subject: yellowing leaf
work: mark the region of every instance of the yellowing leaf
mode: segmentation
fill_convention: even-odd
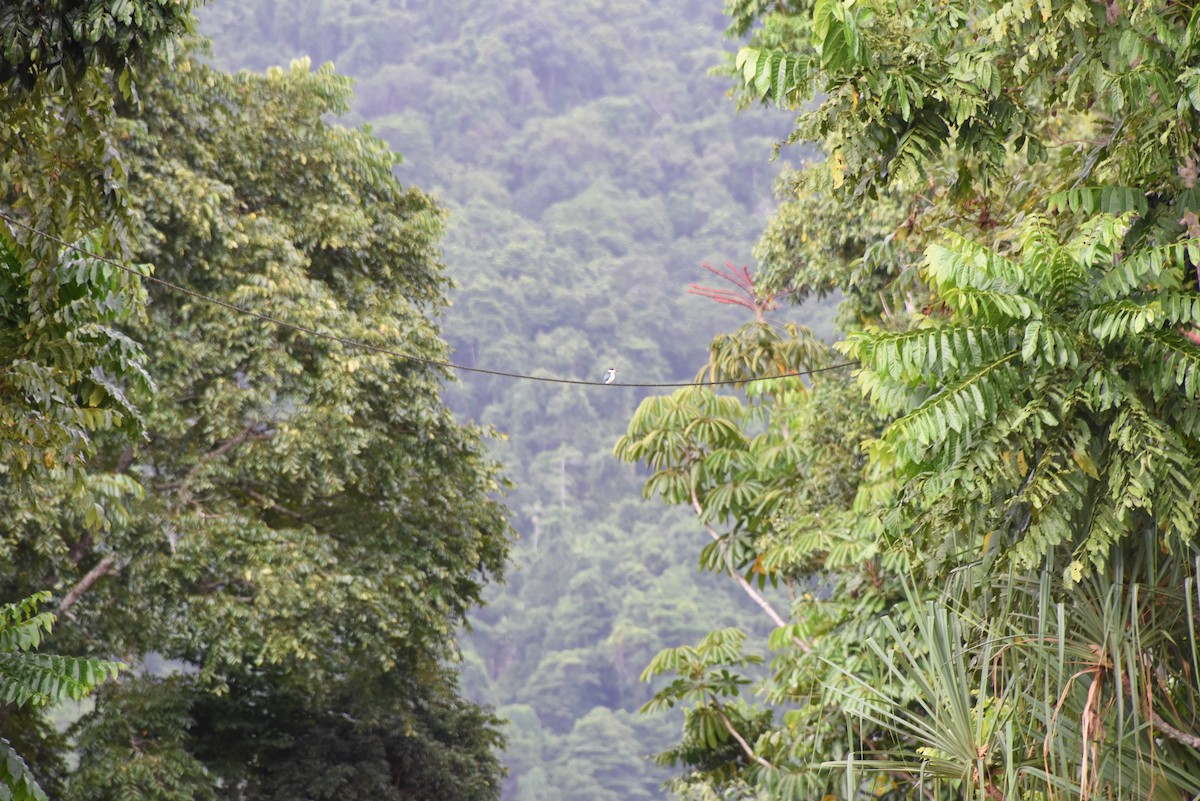
[[[1072,452],[1072,458],[1084,473],[1093,479],[1099,479],[1099,475],[1097,467],[1086,451],[1078,450]]]
[[[845,178],[846,163],[844,157],[840,151],[835,151],[830,159],[829,164],[830,170],[835,188],[839,188],[843,185]]]

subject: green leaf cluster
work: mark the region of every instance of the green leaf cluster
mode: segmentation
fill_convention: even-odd
[[[49,0],[43,3],[11,4],[0,10],[0,41],[3,45],[3,58],[0,62],[0,81],[27,88],[44,76],[54,83],[64,87],[67,80],[77,78],[88,68],[105,69],[119,75],[123,91],[127,91],[130,71],[135,63],[146,61],[159,49],[189,30],[192,22],[193,0],[123,0],[76,3]]]
[[[1027,566],[1039,565],[1060,544],[1074,549],[1069,571],[1077,578],[1082,564],[1102,570],[1114,544],[1147,528],[1160,530],[1163,546],[1184,554],[1193,546],[1197,523],[1190,489],[1197,479],[1196,344],[1182,335],[1199,323],[1200,302],[1182,283],[1198,247],[1192,239],[1164,247],[1122,250],[1129,218],[1094,217],[1070,240],[1060,244],[1047,219],[1033,216],[1019,233],[1019,249],[1011,258],[960,240],[928,248],[925,278],[943,305],[919,326],[898,335],[872,328],[849,337],[844,350],[862,363],[861,384],[877,408],[893,419],[873,448],[874,458],[907,481],[895,515],[909,515],[903,525],[919,551],[928,551],[932,537],[953,560],[979,546],[973,538],[949,543],[946,521],[965,520],[970,538],[986,531],[989,542]]]
[[[816,1],[778,15],[764,8],[742,20],[737,28],[744,34],[756,19],[767,16],[751,45],[740,50],[733,65],[746,93],[795,108],[819,95],[823,101],[801,115],[796,137],[824,141],[834,157],[829,169],[859,191],[880,189],[897,181],[911,184],[952,153],[958,162],[957,179],[964,189],[987,188],[1001,178],[1010,152],[1023,153],[1031,165],[1042,161],[1077,121],[1093,124],[1098,135],[1079,175],[1121,182],[1135,176],[1146,191],[1160,191],[1179,186],[1175,157],[1195,135],[1194,108],[1188,99],[1188,69],[1196,47],[1196,27],[1189,11],[1161,3],[1127,12],[1079,2],[960,2],[936,6],[918,1],[898,5]],[[774,18],[795,16],[804,22],[784,28]],[[1152,98],[1177,98],[1179,102],[1153,103]]]
[[[6,720],[23,707],[45,707],[69,698],[77,701],[110,677],[115,678],[123,665],[111,661],[35,653],[53,626],[55,615],[38,611],[39,606],[50,600],[50,592],[39,592],[16,603],[0,604],[0,723]],[[14,801],[46,801],[47,797],[26,763],[7,738],[0,737],[0,795]]]
[[[144,297],[136,279],[105,262],[83,254],[97,250],[98,236],[84,237],[63,253],[48,276],[40,271],[37,257],[4,228],[0,232],[0,316],[5,323],[0,342],[10,360],[1,380],[5,389],[0,414],[0,451],[7,471],[15,475],[66,468],[93,454],[93,435],[108,430],[136,438],[145,423],[141,406],[152,396],[156,386],[145,368],[146,357],[141,344],[122,331],[122,324],[139,316]]]

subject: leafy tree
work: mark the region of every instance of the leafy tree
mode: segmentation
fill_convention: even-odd
[[[122,72],[121,83],[128,85],[130,69],[153,55],[157,48],[168,43],[191,27],[194,1],[134,0],[117,5],[96,0],[76,4],[50,0],[44,3],[10,5],[0,12],[0,28],[5,46],[0,81],[16,80],[20,86],[28,89],[41,78],[48,77],[55,81],[77,77],[89,67]]]
[[[128,254],[125,166],[116,151],[113,130],[117,98],[135,100],[135,71],[190,26],[193,3],[137,0],[116,4],[101,2],[64,3],[55,1],[7,4],[0,11],[0,212],[7,222],[0,232],[0,311],[4,324],[4,353],[12,368],[2,375],[0,462],[13,473],[77,467],[90,455],[94,431],[118,429],[135,438],[142,423],[139,409],[150,386],[139,345],[120,332],[117,324],[139,314],[144,298],[136,273],[124,273],[84,253]]]
[[[864,665],[874,658],[863,644],[879,630],[878,614],[897,605],[899,587],[894,578],[909,562],[881,552],[853,507],[865,470],[860,441],[878,431],[878,422],[844,372],[816,372],[808,388],[796,377],[746,383],[747,402],[700,387],[644,401],[614,450],[619,458],[644,461],[651,470],[645,491],[691,509],[712,540],[699,557],[702,568],[730,575],[775,627],[768,642],[779,654],[762,691],[770,701],[792,706],[781,725],[771,712],[743,702],[743,691],[762,676],[760,655],[742,650],[746,635],[738,628],[714,630],[694,646],[668,648],[652,660],[642,677],[674,676],[644,708],[647,712],[689,704],[681,742],[660,755],[660,763],[684,768],[672,787],[681,795],[718,789],[739,795],[744,785],[788,797],[788,793],[825,794],[836,792],[838,780],[828,774],[795,772],[794,766],[845,754],[839,747],[847,723],[820,696],[822,684],[848,667]],[[780,331],[764,320],[745,326],[739,335],[716,339],[707,373],[715,380],[743,381],[751,376],[794,373],[812,363],[830,366],[833,355],[798,331]],[[768,585],[788,590],[782,604],[766,591]]]
[[[1011,153],[1023,153],[1031,164],[1048,159],[1048,146],[1061,151],[1054,161],[1073,164],[1070,181],[1098,181],[1162,194],[1167,202],[1184,180],[1176,168],[1195,143],[1198,105],[1193,99],[1196,35],[1189,11],[1164,2],[1125,9],[1070,1],[1001,3],[967,0],[942,7],[918,1],[892,7],[868,2],[847,8],[829,0],[817,0],[778,12],[763,3],[732,3],[733,31],[740,36],[762,23],[735,61],[747,93],[795,106],[823,92],[823,102],[800,116],[794,137],[824,141],[832,155],[828,168],[838,182],[863,190],[916,179],[944,161],[954,161],[959,189],[1001,195]],[[1094,136],[1071,142],[1072,134],[1084,131]]]
[[[824,405],[821,378],[804,401],[815,413],[780,427],[784,458],[741,452],[765,423],[745,418],[738,401],[698,397],[647,400],[618,446],[618,454],[647,461],[654,471],[646,489],[727,512],[724,557],[753,577],[809,584],[771,637],[772,675],[759,689],[780,720],[741,710],[732,698],[738,685],[704,684],[713,677],[741,675],[741,652],[715,653],[698,670],[691,649],[664,651],[651,672],[677,674],[655,703],[694,700],[683,743],[665,756],[684,766],[683,791],[760,792],[782,798],[819,796],[1042,798],[1052,794],[1191,797],[1199,739],[1175,710],[1192,708],[1197,690],[1193,602],[1195,427],[1194,159],[1196,114],[1188,89],[1194,33],[1189,11],[1076,4],[733,4],[731,33],[753,38],[733,63],[746,96],[794,106],[821,95],[799,115],[794,138],[824,140],[830,157],[789,180],[787,202],[762,239],[763,290],[801,298],[839,288],[851,296],[840,322],[852,334],[842,350],[862,363],[858,380],[872,408],[852,422],[843,404]],[[818,486],[845,489],[814,515],[809,485],[769,504],[746,477],[803,475],[819,458],[815,434],[867,449],[869,462],[831,461]]]
[[[88,479],[121,502],[91,529],[79,526],[88,511],[66,501],[71,484],[52,475],[39,490],[49,499],[5,524],[4,537],[15,568],[3,578],[6,595],[40,583],[56,584],[75,620],[63,632],[66,642],[143,661],[155,654],[182,675],[149,677],[106,692],[75,729],[83,749],[68,791],[73,798],[107,798],[126,791],[150,798],[264,796],[288,790],[306,764],[314,791],[372,795],[386,775],[396,798],[490,797],[499,793],[494,719],[460,698],[447,660],[455,654],[453,632],[489,580],[502,572],[508,541],[496,466],[483,455],[480,430],[456,423],[438,398],[445,347],[431,318],[445,303],[446,278],[436,254],[442,214],[428,196],[397,184],[387,146],[362,131],[327,124],[323,116],[346,111],[349,81],[302,62],[261,76],[224,74],[185,54],[155,65],[141,87],[142,110],[129,109],[122,138],[140,247],[133,257],[156,265],[149,311],[133,331],[151,355],[159,395],[145,422],[145,443],[107,434],[90,465]],[[312,762],[311,745],[341,739],[362,745]],[[320,334],[368,342],[381,350],[364,353]],[[235,307],[260,309],[292,327],[272,325]],[[142,716],[155,723],[128,736]]]
[[[599,705],[577,720],[568,736],[564,740],[565,746],[554,765],[555,786],[563,788],[564,792],[582,795],[587,792],[595,793],[597,787],[605,788],[596,798],[628,799],[632,801],[652,798],[658,782],[655,776],[637,768],[648,763],[648,756],[637,752],[638,738],[619,712],[615,713],[609,709]]]
[[[761,158],[787,125],[760,112],[736,119],[720,113],[725,87],[702,72],[717,57],[720,8],[697,3],[664,6],[624,0],[591,4],[464,0],[448,3],[276,2],[210,3],[200,17],[221,63],[259,68],[306,53],[354,76],[357,90],[350,119],[366,121],[404,155],[396,174],[438,194],[449,210],[444,260],[460,284],[442,324],[459,363],[549,376],[598,377],[615,364],[630,381],[680,380],[693,374],[713,333],[738,323],[734,315],[683,293],[702,260],[744,259],[770,203],[759,194],[777,168]],[[522,534],[506,586],[491,588],[487,607],[472,615],[464,689],[472,697],[503,705],[526,700],[556,721],[538,720],[546,739],[522,737],[526,723],[509,723],[505,797],[534,793],[575,801],[606,791],[624,794],[627,782],[610,771],[564,786],[568,773],[554,765],[578,719],[561,719],[563,708],[585,717],[600,703],[617,712],[638,741],[628,752],[646,755],[667,746],[680,717],[630,723],[628,716],[654,692],[636,679],[657,648],[699,638],[710,625],[748,625],[742,591],[718,576],[694,576],[687,515],[638,502],[639,471],[610,459],[611,442],[641,399],[638,390],[564,387],[471,374],[446,392],[453,409],[505,432],[491,447],[517,486],[509,497],[515,526]],[[665,771],[639,759],[627,764],[630,780],[662,797]],[[536,682],[567,702],[555,705],[531,686]],[[585,691],[572,691],[572,670],[585,675]],[[653,67],[613,55],[638,51]],[[588,573],[587,583],[571,586],[576,573]]]
[[[190,709],[195,699],[195,689],[190,681],[180,676],[163,679],[142,675],[107,689],[99,695],[97,707],[77,729],[80,767],[70,778],[68,798],[186,799],[190,801],[210,801],[217,798],[216,777],[187,749],[189,734],[194,725]]]
[[[56,488],[60,502],[79,511],[80,527],[94,533],[122,510],[112,501],[134,482],[96,480],[82,470],[95,449],[94,437],[108,435],[134,439],[144,430],[143,408],[154,388],[140,344],[123,332],[121,325],[139,317],[145,297],[137,277],[142,268],[120,271],[93,253],[127,253],[124,169],[112,137],[116,98],[135,99],[135,70],[190,25],[192,2],[134,2],[14,3],[0,9],[0,218],[0,343],[6,367],[0,377],[0,463],[7,516],[0,555],[15,565],[23,561],[11,531],[36,529],[39,507]],[[33,709],[69,696],[77,697],[116,670],[115,663],[28,654],[54,619],[49,613],[34,614],[53,578],[41,576],[2,597],[27,599],[4,608],[3,704],[0,721],[36,754],[37,769],[46,784],[62,765],[37,742],[59,740]],[[5,766],[0,772],[0,789],[17,798],[45,797],[7,741],[2,741]]]
[[[9,365],[0,379],[5,389],[0,407],[0,451],[6,471],[16,478],[63,469],[73,472],[92,453],[92,436],[99,431],[117,431],[132,439],[140,435],[144,421],[141,407],[154,391],[154,382],[146,371],[143,347],[120,329],[120,324],[139,316],[145,295],[135,278],[100,259],[85,254],[99,245],[99,236],[88,236],[63,248],[50,270],[43,270],[33,249],[21,244],[13,233],[31,230],[17,219],[0,230],[0,316],[4,323],[0,338]],[[87,522],[94,527],[103,511],[93,511]]]
[[[924,325],[900,334],[871,329],[850,338],[845,350],[863,363],[862,385],[878,409],[893,419],[875,447],[875,461],[895,471],[906,482],[897,515],[912,508],[914,516],[897,526],[921,553],[939,553],[956,563],[963,554],[995,547],[1022,566],[1035,566],[1060,545],[1069,544],[1074,556],[1064,577],[1068,586],[1086,571],[1104,568],[1114,546],[1147,530],[1161,529],[1163,547],[1183,556],[1194,546],[1197,529],[1192,493],[1200,458],[1195,406],[1200,349],[1187,335],[1200,320],[1200,296],[1184,286],[1185,272],[1200,253],[1194,241],[1129,252],[1121,247],[1130,222],[1101,216],[1088,221],[1068,242],[1060,243],[1047,218],[1031,216],[1019,232],[1019,261],[959,239],[929,247],[925,277],[943,305]]]

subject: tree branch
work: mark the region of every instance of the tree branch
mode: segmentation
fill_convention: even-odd
[[[300,522],[309,523],[307,516],[283,506],[258,492],[242,485],[241,490],[253,500],[263,506]]]
[[[762,595],[754,589],[746,579],[733,567],[728,553],[725,553],[726,564],[732,577],[737,581],[744,591],[773,621],[779,627],[785,626],[786,622]],[[703,509],[700,503],[694,487],[690,488],[692,506],[705,529],[715,541],[720,541],[721,537],[712,527],[703,521]],[[806,653],[813,651],[812,643],[793,635],[792,642]]]
[[[88,589],[104,575],[119,573],[120,567],[114,567],[116,560],[116,553],[110,553],[103,558],[90,570],[81,579],[65,596],[59,606],[59,613],[70,615],[69,610]]]
[[[1083,170],[1072,186],[1072,190],[1084,185],[1102,154],[1113,144],[1125,125],[1126,117],[1121,117],[1113,127],[1107,141],[1098,144],[1087,157]]]
[[[1148,688],[1144,698],[1147,713],[1152,724],[1164,734],[1173,739],[1194,749],[1200,750],[1200,736],[1183,731],[1170,724],[1158,713],[1153,708],[1153,702]],[[1135,701],[1140,700],[1135,697],[1131,681],[1128,675],[1122,675],[1122,685],[1126,695]]]
[[[751,747],[732,724],[719,700],[710,691],[709,699],[730,735],[735,739],[749,758],[765,768],[774,770],[775,766],[760,756],[756,755]]]
[[[247,441],[264,441],[272,439],[272,435],[258,430],[258,425],[251,425],[239,433],[221,443],[211,450],[203,454],[182,478],[159,485],[159,489],[164,491],[183,490],[186,497],[186,486],[207,463],[223,456],[241,444]]]
[[[1200,750],[1200,736],[1185,732],[1174,727],[1161,717],[1158,713],[1152,709],[1149,710],[1151,720],[1154,726],[1173,739],[1194,749]]]

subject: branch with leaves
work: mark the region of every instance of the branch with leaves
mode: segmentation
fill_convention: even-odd
[[[0,705],[43,707],[68,699],[78,700],[124,668],[122,664],[105,660],[44,654],[36,652],[56,620],[52,614],[38,611],[39,606],[50,600],[49,592],[41,592],[16,603],[0,605]],[[6,788],[15,801],[48,801],[23,761],[6,740],[0,737],[0,789]]]

